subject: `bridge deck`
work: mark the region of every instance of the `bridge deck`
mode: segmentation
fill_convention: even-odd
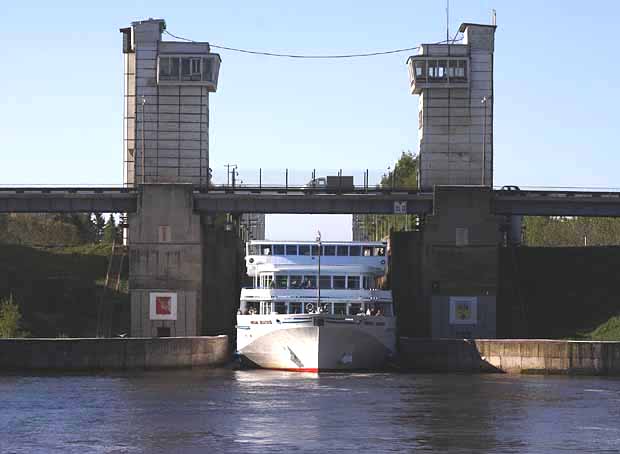
[[[397,211],[410,214],[431,214],[433,209],[433,194],[397,189],[356,188],[349,192],[339,193],[298,188],[281,188],[251,187],[233,188],[221,186],[207,190],[198,187],[194,191],[194,207],[197,212],[325,214],[393,214]],[[41,212],[136,212],[140,189],[117,187],[0,187],[0,212],[32,213]],[[584,191],[568,191],[496,190],[493,195],[493,213],[505,215],[561,216],[599,216],[620,217],[620,192]]]

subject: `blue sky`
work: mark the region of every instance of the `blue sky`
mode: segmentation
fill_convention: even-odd
[[[10,2],[2,7],[0,93],[0,184],[122,184],[122,64],[120,28],[134,20],[149,17],[165,18],[170,32],[219,45],[280,52],[317,53],[359,52],[408,47],[445,38],[445,1],[413,1],[214,2],[110,1],[102,2]],[[620,95],[617,83],[620,67],[616,53],[620,3],[600,1],[586,5],[576,1],[479,1],[451,0],[451,31],[464,21],[489,23],[491,8],[497,9],[498,25],[495,60],[495,185],[620,187],[617,175],[620,161],[616,136]],[[405,150],[417,151],[417,98],[408,93],[406,53],[366,59],[328,61],[279,59],[223,52],[219,89],[211,98],[211,164],[218,178],[227,162],[238,163],[241,177],[250,180],[256,168],[295,169],[301,180],[313,169],[373,169],[378,175]],[[311,239],[319,226],[327,239],[345,239],[351,234],[346,218],[276,216],[267,224],[270,237]]]

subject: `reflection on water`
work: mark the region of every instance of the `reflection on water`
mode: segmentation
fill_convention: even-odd
[[[308,374],[254,370],[242,371],[219,369],[87,376],[0,376],[0,452],[32,453],[133,452],[157,453],[172,452],[396,452],[400,451],[486,453],[529,452],[619,452],[620,445],[620,379],[490,375],[354,374]]]

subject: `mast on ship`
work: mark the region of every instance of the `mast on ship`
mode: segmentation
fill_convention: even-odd
[[[318,266],[317,289],[317,310],[321,309],[320,308],[321,287],[320,283],[321,273],[321,251],[322,253],[321,244],[321,234],[320,230],[318,230],[316,240],[318,244]]]

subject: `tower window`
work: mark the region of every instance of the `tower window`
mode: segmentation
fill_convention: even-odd
[[[179,58],[175,57],[160,57],[159,64],[159,79],[164,80],[179,81]]]
[[[417,61],[414,63],[415,67],[415,74],[416,80],[421,81],[426,81],[427,67],[426,61]]]
[[[177,84],[188,83],[194,85],[205,85],[214,89],[217,85],[217,81],[219,70],[219,55],[215,54],[211,54],[207,56],[201,55],[160,55],[158,62],[158,83],[171,84]]]
[[[184,81],[201,81],[201,58],[181,58],[181,79]]]

